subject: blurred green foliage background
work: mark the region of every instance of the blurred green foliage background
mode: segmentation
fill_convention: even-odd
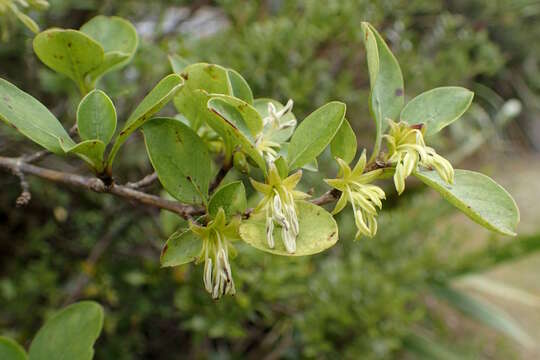
[[[13,207],[20,190],[17,179],[3,172],[0,185],[0,332],[26,345],[50,312],[78,299],[94,299],[106,307],[105,329],[96,346],[96,359],[152,359],[205,358],[220,359],[336,358],[359,359],[414,358],[536,358],[539,354],[540,317],[532,317],[523,334],[503,312],[484,312],[487,307],[459,280],[465,275],[482,274],[500,264],[530,255],[540,247],[538,215],[517,195],[525,224],[518,239],[497,238],[477,228],[418,184],[405,196],[390,195],[381,216],[378,237],[353,242],[353,219],[347,211],[340,215],[340,243],[329,251],[309,258],[281,258],[242,247],[233,265],[238,295],[213,302],[203,288],[201,268],[190,265],[174,269],[159,269],[159,252],[167,236],[183,224],[171,214],[161,213],[102,195],[81,192],[31,179],[33,200],[25,209]],[[435,140],[437,147],[457,165],[508,176],[501,181],[515,191],[530,183],[513,181],[509,174],[533,180],[539,173],[517,171],[538,168],[540,141],[540,3],[527,0],[345,0],[167,1],[51,0],[48,11],[30,14],[43,29],[55,26],[75,29],[97,14],[124,16],[135,24],[142,40],[133,62],[122,71],[109,74],[99,84],[113,99],[121,120],[159,79],[170,71],[166,55],[175,53],[191,61],[213,62],[236,69],[248,80],[256,96],[295,101],[294,112],[299,119],[329,100],[338,99],[347,102],[349,119],[362,147],[370,148],[374,129],[367,109],[369,84],[359,22],[370,21],[384,35],[401,64],[408,98],[439,85],[462,85],[476,92],[475,104],[461,121]],[[47,104],[68,129],[73,124],[79,96],[71,82],[45,68],[31,51],[31,33],[21,26],[0,47],[0,75]],[[115,178],[118,182],[134,181],[152,172],[139,135],[135,135],[120,154],[121,162]],[[0,154],[16,156],[36,149],[4,125],[0,129]],[[520,290],[506,287],[506,294],[514,292],[516,304],[534,312],[540,307],[540,280]],[[320,173],[306,173],[305,189],[327,190],[320,180],[336,171],[327,153],[320,163]],[[80,162],[49,157],[43,162],[47,166],[85,172]],[[504,285],[479,278],[489,300]],[[538,261],[524,270],[538,273]]]

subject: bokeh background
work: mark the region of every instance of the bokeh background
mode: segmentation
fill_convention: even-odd
[[[159,252],[167,236],[183,224],[174,215],[140,207],[106,195],[96,195],[30,178],[33,198],[24,209],[13,206],[20,190],[17,178],[3,172],[0,177],[0,332],[27,346],[44,319],[60,307],[80,299],[95,299],[107,309],[104,330],[96,345],[96,359],[294,359],[298,358],[345,359],[536,359],[540,357],[540,253],[540,185],[540,3],[532,0],[263,0],[169,1],[51,0],[48,11],[29,13],[43,27],[77,28],[97,14],[124,16],[135,24],[142,42],[130,66],[106,76],[98,85],[112,97],[122,122],[153,84],[170,71],[167,54],[177,54],[191,61],[213,62],[236,69],[248,80],[256,97],[272,97],[280,100],[295,99],[294,112],[299,119],[329,100],[342,100],[348,104],[348,118],[357,133],[360,147],[371,148],[374,127],[367,110],[369,83],[359,22],[370,21],[383,34],[402,66],[407,99],[442,84],[464,86],[476,92],[474,104],[464,117],[435,139],[433,145],[458,167],[485,172],[512,192],[522,212],[517,238],[493,236],[447,205],[432,191],[412,181],[399,199],[389,186],[377,237],[354,242],[354,225],[350,212],[339,214],[340,242],[327,252],[309,258],[281,258],[242,247],[232,267],[239,294],[214,302],[203,289],[201,268],[190,265],[172,269],[159,269]],[[31,33],[21,25],[12,29],[9,40],[0,43],[0,75],[44,102],[68,128],[73,125],[79,96],[71,82],[47,69],[32,52]],[[152,171],[138,134],[123,149],[116,176],[118,182],[135,181]],[[0,154],[11,157],[38,149],[5,126],[0,126]],[[303,185],[320,193],[326,189],[320,180],[335,173],[329,153],[322,156],[319,173],[307,173]],[[86,173],[80,161],[49,157],[41,162],[45,166]],[[158,184],[149,190],[159,193]]]

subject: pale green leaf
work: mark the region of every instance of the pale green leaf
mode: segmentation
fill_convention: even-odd
[[[89,164],[98,174],[104,171],[105,166],[104,155],[106,144],[99,140],[85,140],[69,148],[66,148],[65,151],[70,154],[75,154]]]
[[[357,141],[356,136],[349,122],[345,119],[342,124],[338,132],[334,138],[331,143],[331,152],[334,157],[337,157],[345,161],[346,163],[350,163],[354,158],[356,154],[357,150]]]
[[[247,203],[244,185],[241,181],[235,181],[218,188],[211,198],[208,205],[208,213],[214,218],[217,214],[219,209],[223,207],[223,209],[228,219],[229,218],[235,215],[243,213],[247,207]]]
[[[166,244],[162,250],[160,261],[162,267],[166,267],[177,266],[195,261],[201,253],[203,241],[189,229],[185,229],[175,233],[168,239]]]
[[[135,53],[138,45],[138,37],[134,26],[128,21],[122,18],[114,16],[110,17],[100,15],[93,18],[82,26],[80,30],[89,36],[101,45],[104,50],[105,54],[103,63],[89,74],[94,81],[109,71],[120,68],[129,62]]]
[[[228,118],[236,128],[237,128],[253,142],[255,138],[263,129],[263,124],[261,116],[253,106],[240,99],[228,95],[218,94],[209,94],[210,98],[209,106],[212,108],[225,107],[230,114]],[[231,106],[220,105],[224,103]]]
[[[490,178],[485,175],[472,171],[456,169],[455,172],[454,184],[448,184],[439,177],[436,171],[421,170],[414,173],[420,180],[438,192],[449,202],[474,221],[488,229],[506,235],[516,235],[516,228],[519,221],[519,210],[514,200],[507,191]]]
[[[278,255],[291,256],[300,256],[316,254],[329,248],[337,242],[338,238],[338,227],[332,215],[322,208],[309,202],[303,201],[296,201],[299,226],[299,234],[296,240],[296,252],[291,254],[286,251],[281,238],[281,228],[277,225],[274,230],[275,245],[274,249],[269,248],[266,237],[266,213],[263,211],[254,214],[240,226],[240,233],[241,237],[245,242],[258,249],[267,252]]]
[[[22,347],[18,343],[11,339],[6,337],[0,336],[0,359],[5,360],[27,360],[28,358],[26,353]]]
[[[89,360],[93,358],[94,352],[93,346],[101,331],[103,324],[104,313],[102,308],[99,304],[89,301],[83,301],[68,306],[46,321],[35,337],[30,346],[29,355],[29,360],[54,360],[58,359]]]
[[[169,62],[174,73],[175,73],[179,74],[183,72],[186,67],[190,65],[190,62],[176,54],[172,54],[174,55],[169,55],[168,58]]]
[[[288,150],[288,159],[290,170],[298,168],[310,162],[314,159],[327,147],[338,131],[343,122],[347,106],[343,103],[334,101],[326,104],[313,112],[302,121],[294,133],[291,139]]]
[[[253,95],[252,91],[247,82],[239,73],[232,69],[228,69],[227,72],[229,79],[231,87],[231,95],[242,100],[251,105],[253,104]]]
[[[117,119],[115,108],[110,98],[101,90],[93,90],[83,98],[79,105],[77,112],[77,126],[79,134],[82,140],[99,140],[106,144],[109,143],[116,129]]]
[[[109,156],[109,167],[111,167],[117,152],[121,146],[134,131],[141,126],[169,102],[178,91],[182,88],[183,82],[182,78],[176,74],[170,74],[164,78],[150,91],[136,108],[130,116],[116,140]]]
[[[176,119],[166,118],[155,118],[144,125],[143,130],[147,151],[151,162],[158,175],[160,182],[170,195],[180,201],[192,204],[206,203],[209,185],[211,178],[211,159],[204,143],[193,130]]]
[[[5,80],[0,78],[0,119],[13,127],[24,135],[53,153],[60,154],[64,153],[63,148],[68,148],[74,145],[73,141],[55,116],[40,102],[30,95],[21,90],[14,85]]]
[[[371,91],[370,96],[370,110],[376,123],[376,138],[373,156],[377,155],[380,149],[382,134],[388,125],[387,118],[394,120],[397,119],[404,103],[404,87],[403,78],[399,64],[397,60],[381,36],[373,26],[366,22],[362,22],[362,27],[367,55]]]
[[[426,126],[426,136],[433,135],[462,116],[470,106],[474,96],[474,93],[462,87],[439,87],[423,93],[408,102],[401,112],[400,119],[412,125],[421,123]]]
[[[101,65],[104,59],[104,50],[100,44],[87,35],[79,31],[68,29],[67,30],[54,28],[41,32],[34,38],[33,45],[36,54],[42,62],[52,69],[71,78],[79,87],[82,93],[86,93],[89,90],[85,82],[85,77],[94,69]]]

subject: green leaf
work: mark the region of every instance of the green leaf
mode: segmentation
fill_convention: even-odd
[[[226,111],[231,114],[228,118],[233,123],[232,125],[236,127],[254,143],[254,139],[263,129],[263,122],[261,116],[253,106],[240,99],[228,95],[218,94],[209,94],[210,98],[209,105],[212,109],[217,108],[226,108]]]
[[[201,239],[189,229],[185,229],[175,233],[167,240],[166,244],[162,250],[160,261],[162,267],[166,267],[177,266],[195,261],[202,251],[202,245],[203,243]]]
[[[455,172],[454,184],[450,185],[444,182],[435,171],[430,171],[424,170],[415,172],[414,175],[427,185],[434,189],[441,194],[443,198],[453,205],[474,221],[488,229],[506,235],[516,236],[516,228],[519,221],[519,210],[514,200],[507,191],[487,176],[476,172],[456,169]]]
[[[492,304],[483,301],[481,302],[463,292],[454,289],[448,286],[442,285],[434,285],[431,287],[434,294],[467,316],[503,333],[517,341],[526,347],[530,347],[534,342],[531,338],[519,325],[501,309]]]
[[[274,164],[276,167],[281,178],[286,178],[289,172],[288,166],[286,161],[284,157],[280,156],[274,161]]]
[[[370,96],[370,110],[376,123],[376,139],[372,158],[377,155],[380,149],[382,138],[382,134],[388,125],[387,118],[394,120],[397,119],[404,104],[404,87],[403,78],[399,64],[397,60],[381,36],[373,26],[367,22],[363,22],[361,26],[364,34],[364,42],[366,49],[371,91]]]
[[[65,308],[49,319],[39,331],[30,346],[29,355],[30,360],[74,359],[81,360],[89,360],[93,358],[94,352],[93,346],[98,337],[102,329],[104,313],[102,307],[97,303],[90,301],[83,301],[71,305]]]
[[[219,209],[223,208],[228,219],[229,218],[235,215],[243,213],[247,207],[247,203],[244,185],[241,181],[236,181],[222,186],[214,193],[209,202],[208,207],[208,213],[214,218],[217,214]]]
[[[270,124],[264,127],[265,138],[275,142],[282,143],[288,140],[292,135],[295,129],[295,126],[287,127],[276,131]],[[263,119],[269,115],[268,110],[268,103],[272,103],[275,107],[277,111],[283,110],[284,105],[277,101],[272,99],[266,98],[260,98],[254,100],[253,105],[259,113]],[[290,112],[282,117],[279,124],[283,124],[292,121],[296,122],[296,118],[292,112]]]
[[[180,74],[185,81],[185,85],[174,99],[174,104],[178,111],[187,118],[194,129],[198,129],[202,124],[207,123],[211,126],[216,125],[211,122],[216,118],[207,108],[208,96],[209,93],[230,95],[232,91],[226,69],[218,65],[203,63],[196,63],[186,67],[182,73]],[[219,128],[215,130],[226,140],[226,134],[222,134]]]
[[[13,127],[28,138],[50,151],[57,154],[64,154],[63,148],[69,148],[75,144],[56,117],[42,104],[32,96],[24,92],[12,84],[5,80],[0,78],[0,119]]]
[[[228,69],[227,72],[229,79],[231,87],[231,94],[235,97],[241,99],[247,103],[251,105],[253,104],[253,95],[252,91],[247,82],[239,73],[232,69]]]
[[[184,71],[186,67],[190,65],[190,63],[185,59],[179,56],[180,55],[172,54],[174,55],[169,55],[168,58],[169,62],[174,73],[180,74]]]
[[[266,174],[266,164],[261,152],[256,149],[255,144],[254,137],[249,135],[251,130],[246,123],[242,113],[234,106],[220,98],[213,97],[208,102],[208,107],[217,117],[210,122],[211,127],[220,134],[224,133],[230,143],[234,145],[239,145],[244,153],[250,156],[261,170]],[[249,106],[246,102],[245,104]]]
[[[192,204],[206,203],[209,185],[211,178],[211,159],[204,143],[200,138],[191,128],[172,118],[154,118],[142,127],[147,150],[150,160],[159,177],[160,182],[170,195],[180,201]]]
[[[100,15],[93,18],[82,26],[80,30],[100,44],[104,50],[104,60],[99,67],[93,69],[89,75],[94,82],[107,72],[121,68],[129,62],[135,53],[138,45],[138,37],[134,26],[128,21],[122,18],[114,16],[108,17]]]
[[[288,253],[285,248],[281,239],[281,228],[277,225],[274,230],[275,246],[274,250],[268,247],[266,236],[266,213],[262,211],[254,214],[240,226],[240,235],[245,242],[258,249],[267,252],[278,255],[291,256],[300,256],[316,254],[329,248],[337,242],[338,238],[338,227],[332,215],[322,208],[309,202],[303,201],[296,201],[299,226],[299,234],[296,240],[296,252],[293,254]]]
[[[176,74],[170,74],[164,78],[150,91],[133,112],[130,116],[116,140],[109,156],[109,167],[111,167],[117,152],[121,146],[134,131],[141,126],[169,102],[178,91],[182,88],[183,82],[182,78]]]
[[[0,336],[0,359],[5,360],[27,360],[28,358],[26,353],[22,347],[18,343],[11,339],[6,337]]]
[[[77,144],[70,148],[65,149],[67,153],[79,155],[78,156],[90,165],[98,174],[104,171],[105,167],[104,155],[106,144],[99,140],[86,140]]]
[[[57,72],[65,75],[72,79],[78,86],[83,95],[90,90],[88,85],[85,81],[86,76],[93,70],[102,64],[104,57],[104,50],[100,44],[87,35],[79,31],[69,29],[67,30],[54,28],[39,33],[34,39],[33,46],[36,54],[44,64]]]
[[[334,138],[331,143],[331,152],[334,157],[338,157],[348,163],[350,163],[354,158],[356,154],[357,150],[357,141],[356,136],[349,122],[345,119],[342,124],[338,132]]]
[[[335,136],[343,122],[346,110],[346,104],[335,101],[326,104],[315,111],[302,121],[294,133],[291,139],[288,150],[288,159],[290,170],[299,168],[315,159],[328,145]]]
[[[410,101],[401,111],[400,118],[410,124],[424,123],[426,127],[426,136],[433,135],[459,118],[464,114],[471,104],[475,93],[461,87],[439,87],[420,94]]]
[[[110,98],[102,90],[93,90],[83,98],[79,105],[77,112],[77,126],[79,134],[82,140],[99,140],[106,144],[109,143],[116,129],[117,117],[115,108]]]

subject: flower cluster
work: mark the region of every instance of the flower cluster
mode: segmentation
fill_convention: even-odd
[[[221,207],[214,220],[210,221],[206,226],[200,226],[194,223],[190,223],[190,230],[199,236],[203,242],[202,250],[197,260],[198,263],[204,259],[204,285],[207,292],[210,293],[213,299],[217,299],[224,295],[234,295],[236,291],[229,261],[229,252],[235,252],[231,242],[238,238],[238,234],[239,218],[233,218],[227,225],[224,211]]]
[[[288,253],[294,253],[296,250],[296,239],[299,233],[299,224],[296,209],[295,200],[308,198],[310,195],[294,189],[300,180],[302,175],[301,170],[284,179],[281,178],[275,165],[270,162],[267,183],[261,183],[254,180],[250,179],[253,186],[256,190],[264,195],[264,197],[256,208],[256,211],[264,211],[266,214],[266,235],[269,248],[275,248],[275,242],[273,233],[275,225],[281,226],[281,235],[284,246]]]
[[[431,169],[435,169],[443,180],[449,184],[453,183],[454,177],[454,171],[452,166],[449,161],[437,154],[433,148],[426,146],[423,136],[425,129],[422,125],[418,126],[410,126],[405,122],[396,123],[389,119],[390,129],[389,134],[383,136],[387,141],[389,153],[388,154],[387,162],[395,165],[394,181],[396,189],[400,195],[405,190],[405,180],[419,165]]]
[[[268,115],[263,120],[264,131],[260,133],[255,142],[257,148],[263,155],[268,162],[274,161],[278,156],[278,152],[280,148],[280,144],[272,139],[273,134],[279,131],[289,128],[294,128],[296,125],[296,120],[294,119],[289,120],[282,123],[282,118],[292,111],[293,101],[291,98],[282,109],[278,111],[273,103],[268,102]]]
[[[341,159],[336,158],[340,168],[337,179],[324,179],[329,185],[341,191],[341,195],[332,213],[337,214],[350,202],[352,206],[356,225],[358,230],[356,236],[357,239],[362,235],[373,237],[377,231],[377,223],[376,219],[377,213],[377,208],[382,209],[382,200],[385,199],[385,193],[381,188],[371,183],[381,175],[382,170],[378,169],[364,173],[366,162],[366,154],[364,150],[356,165],[352,170],[346,162]]]

